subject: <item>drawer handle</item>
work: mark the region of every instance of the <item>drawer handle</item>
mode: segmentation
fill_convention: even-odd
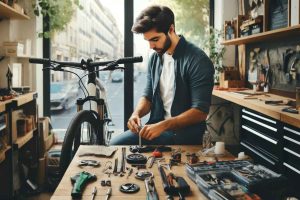
[[[284,165],[295,172],[299,174],[300,174],[300,171],[294,167],[284,162],[283,165]]]
[[[300,142],[293,139],[287,136],[284,136],[284,140],[285,139],[298,145],[300,145]]]
[[[270,164],[275,165],[275,163],[269,159],[268,158],[257,151],[250,147],[246,144],[243,142],[239,143],[245,147],[259,156],[270,163]]]
[[[248,111],[244,109],[242,111],[245,113],[253,116],[261,119],[267,121],[271,123],[276,124],[276,121],[266,118],[261,116]]]
[[[244,125],[242,125],[242,128],[258,136],[259,137],[260,137],[276,145],[277,145],[278,142],[260,133],[252,129],[251,129]]]
[[[284,146],[284,150],[298,157],[299,158],[300,158],[300,154],[297,153],[285,147]]]
[[[300,136],[300,132],[294,130],[284,126],[284,130],[288,131],[297,135]]]
[[[244,115],[242,115],[242,118],[246,119],[261,126],[262,126],[275,132],[277,132],[277,129],[268,125],[265,124],[249,117]]]

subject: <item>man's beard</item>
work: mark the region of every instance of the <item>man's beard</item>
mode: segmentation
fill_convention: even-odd
[[[162,49],[158,49],[154,48],[154,49],[159,55],[160,56],[161,56],[170,48],[171,44],[171,40],[169,36],[170,35],[166,35],[166,40]]]

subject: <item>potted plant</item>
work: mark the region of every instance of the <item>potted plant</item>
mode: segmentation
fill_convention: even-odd
[[[49,27],[50,27],[50,31],[46,32],[39,33],[39,37],[43,37],[48,38],[52,36],[54,32],[64,30],[65,27],[71,20],[76,7],[82,8],[79,4],[79,0],[65,0],[61,1],[57,0],[32,0],[32,7],[35,15],[38,16],[42,15],[44,17],[48,18],[49,20],[44,21],[44,26]]]
[[[222,44],[221,46],[221,41],[222,35],[223,37],[222,31],[216,29],[212,27],[210,27],[210,31],[208,35],[205,37],[203,45],[204,49],[209,56],[214,65],[215,71],[215,84],[218,84],[219,82],[219,77],[220,73],[224,70],[224,68],[222,64],[222,60],[225,52],[225,48]]]

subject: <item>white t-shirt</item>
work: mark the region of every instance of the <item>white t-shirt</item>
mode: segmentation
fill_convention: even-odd
[[[163,56],[163,66],[160,79],[160,91],[161,99],[162,99],[165,112],[165,119],[167,119],[171,117],[171,106],[173,101],[174,93],[175,73],[175,71],[174,60],[172,56],[166,53]]]

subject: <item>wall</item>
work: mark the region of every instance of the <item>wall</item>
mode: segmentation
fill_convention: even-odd
[[[238,1],[236,0],[215,0],[215,15],[214,20],[215,28],[223,31],[224,24],[224,20],[229,21],[238,16]],[[232,46],[226,46],[226,50],[223,61],[223,65],[228,66],[235,66],[235,46],[231,45]]]
[[[210,111],[207,122],[207,128],[212,137],[212,141],[224,141],[226,144],[235,145],[239,143],[239,137],[240,111],[240,107],[235,104],[229,102],[217,97],[213,96],[212,100],[212,104],[210,108]],[[238,15],[237,4],[237,0],[226,0],[226,4],[224,0],[215,0],[215,28],[223,31],[223,25],[225,20],[230,20]],[[226,52],[224,56],[223,65],[228,66],[235,66],[235,46],[226,46]]]
[[[39,106],[39,115],[42,116],[43,104],[43,95],[42,91],[43,87],[43,81],[42,66],[37,66],[29,64],[28,59],[30,57],[42,57],[42,39],[37,37],[39,36],[36,34],[42,30],[42,19],[37,17],[31,12],[27,13],[31,19],[27,20],[4,19],[0,21],[0,46],[2,46],[2,42],[7,41],[18,41],[26,39],[31,39],[31,56],[22,58],[14,57],[5,57],[5,59],[0,62],[0,87],[3,88],[7,87],[7,82],[6,75],[8,67],[8,64],[17,63],[22,63],[22,86],[30,86],[31,90],[38,92],[38,97],[37,101]],[[31,11],[31,3],[27,3],[30,1],[24,1],[23,4],[26,10]],[[21,1],[18,2],[22,3]]]

